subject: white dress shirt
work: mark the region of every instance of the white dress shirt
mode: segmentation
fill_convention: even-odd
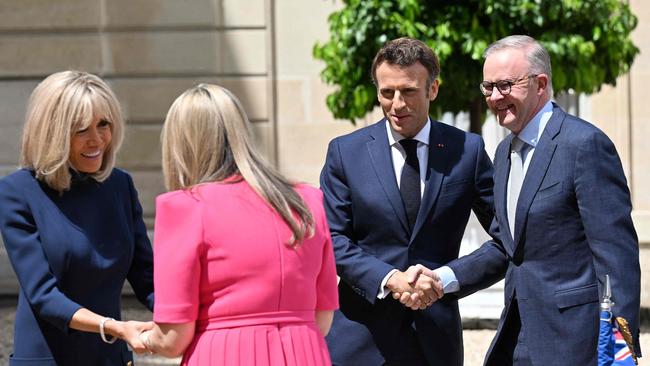
[[[552,114],[553,109],[552,102],[548,101],[544,106],[517,136],[517,137],[527,144],[522,149],[523,172],[525,176],[536,147],[549,120]]]

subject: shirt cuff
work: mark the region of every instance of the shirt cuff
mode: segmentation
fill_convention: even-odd
[[[460,287],[459,283],[453,271],[450,267],[446,266],[442,266],[432,271],[439,276],[442,282],[443,286],[443,290],[445,294],[451,293],[459,291]]]
[[[390,292],[386,287],[387,282],[391,275],[392,275],[399,270],[395,269],[394,269],[388,272],[388,273],[383,279],[380,285],[379,291],[377,297],[378,299],[382,299],[386,297]]]

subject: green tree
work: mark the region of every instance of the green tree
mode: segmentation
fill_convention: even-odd
[[[589,94],[599,90],[603,84],[615,85],[617,77],[627,72],[639,51],[630,38],[630,33],[636,26],[637,20],[626,3],[619,0],[465,0],[343,0],[343,8],[329,15],[330,39],[325,43],[315,43],[313,55],[326,63],[320,77],[327,83],[335,86],[335,91],[327,96],[326,104],[336,118],[354,120],[363,116],[377,104],[376,90],[369,74],[372,59],[380,47],[388,40],[404,36],[420,39],[432,47],[440,59],[442,70],[440,78],[441,86],[437,100],[432,103],[432,114],[437,117],[442,111],[457,112],[470,111],[470,130],[478,133],[485,118],[486,106],[478,85],[482,78],[482,53],[491,42],[510,34],[527,34],[539,40],[548,50],[552,59],[554,92],[558,93],[572,89],[576,92]]]

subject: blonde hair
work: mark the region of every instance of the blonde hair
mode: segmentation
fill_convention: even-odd
[[[186,91],[175,100],[168,113],[162,131],[162,154],[165,183],[168,190],[187,189],[202,183],[218,182],[238,174],[265,200],[274,208],[291,229],[293,236],[288,240],[289,245],[297,244],[308,235],[312,237],[314,230],[314,222],[312,214],[304,201],[294,189],[293,185],[263,159],[254,148],[251,141],[250,123],[238,99],[227,89],[215,85],[201,84]]]
[[[34,170],[38,180],[43,181],[53,189],[62,192],[70,188],[71,180],[69,169],[74,169],[69,162],[70,147],[72,134],[81,129],[87,128],[97,117],[107,120],[110,124],[112,139],[109,145],[105,149],[101,167],[97,172],[90,174],[95,180],[102,182],[110,175],[115,163],[115,156],[123,140],[123,117],[117,99],[105,82],[95,75],[78,71],[63,71],[48,76],[35,88],[29,99],[22,139],[21,160],[22,167]]]

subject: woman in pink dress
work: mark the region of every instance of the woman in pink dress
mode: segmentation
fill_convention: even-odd
[[[154,242],[154,286],[155,290],[154,329],[141,334],[141,338],[151,352],[171,357],[183,354],[182,365],[331,365],[324,337],[330,328],[334,311],[338,306],[337,284],[332,245],[319,189],[306,185],[290,183],[266,162],[254,148],[248,119],[238,100],[227,90],[218,86],[202,84],[183,93],[170,108],[162,131],[163,165],[166,187],[171,191],[157,197]]]

